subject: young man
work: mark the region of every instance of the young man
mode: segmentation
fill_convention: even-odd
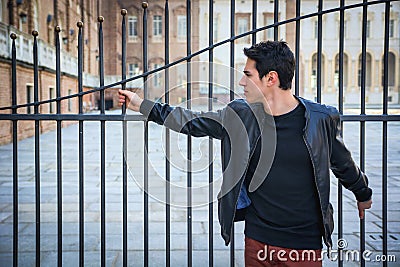
[[[120,90],[120,104],[128,102],[128,108],[143,113],[150,120],[179,132],[194,136],[210,136],[221,140],[223,179],[221,190],[218,197],[219,219],[221,227],[221,234],[227,246],[230,242],[232,225],[235,220],[245,220],[245,266],[266,266],[282,264],[278,266],[321,266],[322,262],[318,259],[321,253],[322,244],[321,236],[328,247],[332,247],[331,235],[333,230],[333,209],[329,201],[330,179],[329,168],[345,187],[353,192],[356,198],[360,218],[364,218],[364,210],[371,207],[372,190],[368,186],[367,178],[356,165],[342,141],[340,130],[340,115],[335,108],[313,102],[293,95],[290,90],[295,68],[294,55],[285,42],[268,41],[259,43],[243,50],[247,58],[243,76],[239,83],[243,87],[246,100],[240,99],[232,101],[223,109],[217,112],[195,112],[181,108],[144,100],[134,93]]]

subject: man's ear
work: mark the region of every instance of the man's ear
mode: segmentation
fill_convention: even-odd
[[[279,81],[278,73],[275,71],[270,71],[266,76],[266,80],[269,85],[272,85]]]

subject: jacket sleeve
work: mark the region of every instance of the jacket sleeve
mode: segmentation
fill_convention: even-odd
[[[340,180],[344,187],[353,192],[357,200],[361,202],[370,200],[372,195],[372,190],[368,186],[368,178],[360,169],[355,163],[351,156],[350,150],[348,150],[343,142],[341,130],[340,113],[336,111],[332,118],[332,145],[330,162],[331,164],[331,169],[336,177]]]
[[[197,137],[209,136],[221,140],[224,129],[222,125],[224,110],[222,110],[215,112],[196,112],[180,107],[173,107],[167,104],[156,103],[145,99],[140,106],[140,112],[147,117],[150,121],[154,121],[158,124],[163,125],[172,130],[178,132]]]

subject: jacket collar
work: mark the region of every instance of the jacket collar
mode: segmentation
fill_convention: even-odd
[[[305,125],[303,129],[303,133],[304,132],[306,131],[308,127],[308,123],[310,118],[310,111],[307,104],[305,99],[301,97],[294,95],[294,96],[299,102],[299,103],[303,105],[305,109],[305,115],[304,115],[306,119],[306,121]]]

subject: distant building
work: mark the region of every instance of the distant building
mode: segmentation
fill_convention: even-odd
[[[367,47],[366,62],[366,78],[365,82],[366,102],[370,104],[382,104],[383,98],[382,92],[383,88],[383,67],[385,20],[385,3],[368,7],[366,26]],[[360,104],[362,36],[362,8],[346,9],[344,19],[344,51],[343,84],[345,104]],[[322,29],[323,33],[322,48],[322,101],[326,103],[336,103],[339,79],[339,12],[323,15]],[[304,75],[304,82],[302,86],[305,96],[310,97],[315,96],[316,86],[317,58],[317,18],[302,20],[301,35],[301,65]],[[399,52],[400,46],[400,2],[392,2],[391,6],[389,24],[388,80],[389,90],[389,104],[400,104],[399,92],[400,66]],[[303,0],[301,14],[309,14],[317,11],[317,1]],[[339,1],[324,1],[324,10],[338,7]],[[352,5],[360,1],[346,1],[346,5]]]
[[[384,34],[385,3],[369,6],[366,27],[367,43],[366,66],[366,101],[370,104],[382,104],[383,98],[382,94]],[[344,33],[344,61],[343,84],[345,104],[360,104],[362,33],[362,8],[345,10]],[[339,12],[322,15],[322,101],[326,103],[337,103],[339,80]],[[313,99],[316,95],[318,16],[301,20],[300,41],[300,84],[299,89],[301,95]],[[400,66],[399,52],[400,46],[400,2],[392,2],[389,23],[389,47],[388,60],[389,104],[400,104],[399,92]],[[225,0],[214,1],[213,34],[214,42],[230,39],[230,0]],[[252,30],[252,1],[248,0],[236,1],[235,8],[235,35]],[[257,27],[274,24],[274,1],[258,1],[257,8]],[[207,47],[209,42],[208,33],[208,0],[200,0],[200,48]],[[251,35],[236,41],[234,54],[235,60],[234,68],[240,73],[244,67],[245,57],[242,49],[251,45]],[[286,40],[294,51],[295,47],[295,24],[291,23],[279,26],[278,39]],[[279,20],[281,21],[295,17],[295,1],[279,1]],[[214,62],[230,67],[230,53],[229,44],[214,50]],[[303,0],[301,4],[301,15],[316,13],[318,1],[312,0]],[[256,33],[256,41],[269,40],[274,40],[274,30],[272,28]],[[226,85],[230,76],[226,73],[214,73],[214,82]],[[338,7],[340,1],[323,1],[323,9],[326,10]],[[346,5],[352,5],[360,2],[352,0],[346,1]],[[208,60],[208,54],[201,54],[201,60]],[[237,76],[234,82],[237,86]],[[240,87],[236,90],[240,93]]]
[[[15,32],[18,36],[16,41],[17,51],[17,88],[18,104],[33,102],[33,66],[32,51],[33,43],[32,30],[39,30],[39,99],[44,100],[56,97],[54,29],[57,24],[61,27],[61,96],[77,93],[77,42],[78,30],[76,23],[80,20],[84,22],[83,35],[84,52],[83,75],[84,91],[99,86],[98,16],[103,14],[104,56],[105,85],[121,80],[122,64],[122,21],[121,8],[127,9],[126,22],[126,74],[128,78],[143,73],[143,19],[144,11],[141,1],[121,0],[117,1],[95,0],[88,1],[74,0],[30,0],[12,1],[0,0],[0,101],[0,107],[9,106],[11,102],[11,44],[10,33]],[[384,3],[368,7],[366,26],[367,43],[365,88],[367,104],[382,104],[382,96],[384,33]],[[345,104],[356,105],[360,104],[361,65],[362,8],[345,9],[344,24],[344,44],[343,87]],[[338,54],[339,50],[339,12],[334,12],[322,15],[322,60],[321,77],[322,103],[337,104],[339,80]],[[300,95],[313,99],[316,94],[318,20],[315,16],[301,20],[300,40],[299,81]],[[212,42],[216,43],[231,38],[231,24],[236,35],[253,30],[252,0],[235,1],[235,21],[230,22],[230,0],[216,0],[214,5]],[[166,36],[165,1],[153,0],[148,2],[147,17],[148,38],[147,43],[147,61],[149,71],[164,66],[166,62],[164,49]],[[388,68],[389,104],[400,104],[399,84],[400,76],[400,2],[394,1],[390,6]],[[186,0],[169,0],[169,63],[187,57],[187,29]],[[215,100],[229,101],[231,44],[227,43],[213,50],[214,65],[213,94]],[[209,46],[209,0],[204,0],[191,1],[191,53],[196,52]],[[190,59],[204,63],[191,64],[191,99],[208,98],[208,51]],[[187,98],[187,64],[183,62],[169,69],[170,102],[175,104],[184,102]],[[240,94],[242,90],[238,84],[245,61],[242,49],[251,45],[252,37],[246,36],[235,41],[234,56],[234,91]],[[149,75],[147,82],[149,100],[165,101],[165,71]],[[274,1],[257,1],[256,28],[274,24]],[[294,18],[296,13],[296,0],[279,1],[278,21]],[[278,39],[286,40],[294,51],[295,47],[295,22],[278,26]],[[11,141],[11,121],[0,121],[0,145]],[[97,109],[100,94],[90,94],[83,97],[85,111]],[[318,9],[316,0],[302,0],[300,15],[316,13]],[[33,122],[21,121],[19,125],[19,138],[33,136]],[[78,113],[78,100],[74,98],[62,102],[62,113]],[[117,106],[117,96],[114,89],[108,89],[105,94],[106,108],[112,108]],[[274,27],[256,33],[256,42],[274,39]],[[143,92],[143,79],[128,83],[127,87]],[[40,113],[55,113],[55,103],[40,106]],[[55,128],[55,122],[41,121],[41,131],[45,132]],[[325,0],[323,10],[339,7],[339,1]],[[19,113],[33,113],[33,108],[18,109]],[[349,0],[347,6],[361,1]]]

